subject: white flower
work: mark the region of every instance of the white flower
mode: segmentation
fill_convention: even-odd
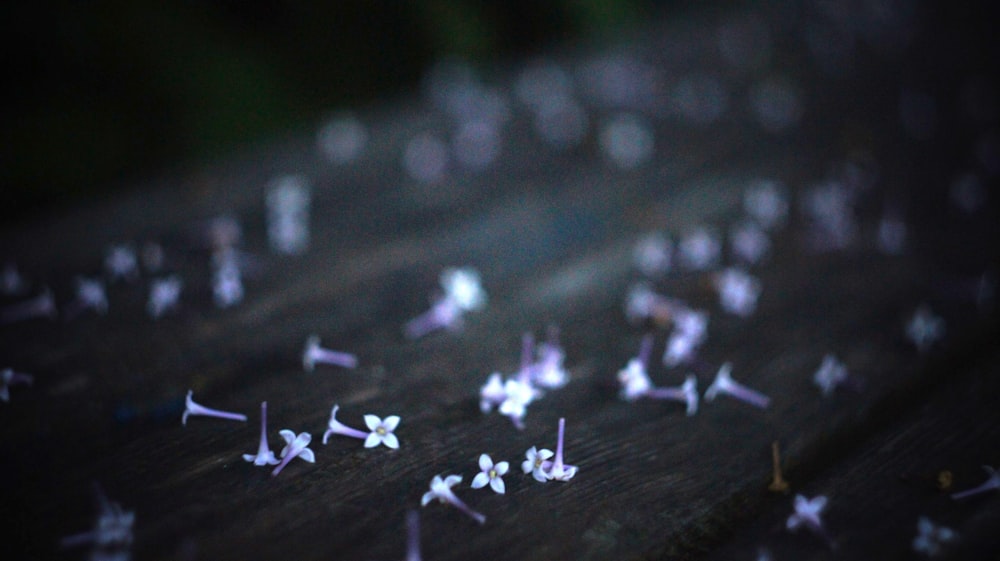
[[[683,236],[678,244],[679,260],[682,266],[688,270],[705,270],[713,268],[719,259],[721,244],[716,233],[704,227],[699,227]]]
[[[504,392],[506,397],[499,407],[499,412],[504,415],[509,417],[518,428],[523,428],[523,419],[526,413],[526,407],[533,401],[536,396],[536,391],[530,384],[514,379],[508,379],[504,385]]]
[[[450,488],[462,481],[462,476],[456,475],[452,475],[446,476],[443,480],[440,475],[435,475],[430,484],[430,490],[426,492],[422,497],[421,506],[425,506],[432,501],[436,499],[443,503],[448,501],[455,495]]]
[[[265,400],[261,405],[261,435],[257,454],[244,454],[243,459],[248,462],[251,462],[258,466],[269,465],[275,465],[279,463],[273,452],[269,448],[267,439],[266,424],[266,416],[267,404]]]
[[[553,328],[550,332],[549,340],[540,345],[539,360],[533,366],[531,370],[531,379],[533,383],[544,388],[557,389],[565,386],[569,378],[569,374],[563,365],[566,354],[558,342],[558,331]]]
[[[150,289],[149,298],[147,302],[147,310],[150,316],[156,319],[160,317],[168,311],[175,309],[178,305],[179,299],[183,285],[181,278],[175,274],[165,278],[153,280],[150,285]]]
[[[804,495],[796,495],[794,502],[794,512],[789,517],[786,522],[787,529],[794,530],[804,525],[816,531],[822,528],[822,524],[820,516],[827,503],[827,498],[821,495],[808,500]]]
[[[848,374],[846,366],[842,363],[832,354],[826,354],[819,368],[814,374],[813,381],[820,388],[824,396],[830,396],[837,386],[846,381]]]
[[[491,457],[486,454],[482,454],[479,459],[480,473],[476,475],[471,484],[471,487],[477,489],[481,488],[488,484],[497,494],[505,494],[505,485],[502,476],[506,474],[509,468],[509,463],[504,461],[494,464]]]
[[[365,423],[371,432],[366,438],[364,445],[367,449],[383,444],[392,449],[397,449],[399,446],[398,438],[392,433],[400,422],[400,416],[392,415],[383,420],[377,416],[370,414],[364,416]]]
[[[310,463],[314,463],[315,459],[313,451],[308,447],[311,441],[311,434],[306,432],[297,435],[291,430],[286,429],[278,432],[286,442],[286,446],[282,450],[280,454],[282,461],[272,472],[272,476],[276,476],[293,458],[298,457]]]
[[[506,399],[506,395],[503,384],[501,380],[501,374],[498,372],[494,372],[489,377],[486,384],[480,389],[480,408],[483,413],[489,413],[493,407],[499,405]]]
[[[443,480],[440,475],[435,475],[430,484],[430,490],[422,495],[421,505],[425,506],[435,499],[443,503],[448,503],[454,506],[481,524],[485,523],[485,516],[471,509],[455,495],[451,488],[462,481],[462,477],[457,475],[452,475],[446,476]]]
[[[628,363],[625,369],[619,371],[617,377],[622,387],[621,394],[622,398],[628,401],[633,401],[645,395],[652,388],[652,384],[645,367],[642,361],[638,358],[633,358]]]
[[[752,315],[755,310],[761,290],[761,284],[759,280],[742,270],[735,268],[729,268],[715,276],[715,285],[718,292],[721,306],[726,312],[745,317]]]
[[[917,524],[918,534],[913,540],[912,545],[914,552],[922,553],[928,556],[933,556],[939,553],[943,543],[952,541],[957,538],[957,535],[952,529],[942,526],[935,525],[931,520],[926,517],[920,517]]]
[[[557,447],[552,464],[546,473],[546,477],[551,480],[568,481],[574,477],[578,470],[578,466],[569,465],[563,463],[564,436],[565,419],[560,417],[558,430]]]
[[[526,474],[531,473],[536,480],[540,482],[545,482],[549,480],[546,471],[553,463],[549,460],[554,454],[551,450],[547,449],[538,450],[533,446],[525,452],[526,459],[521,463],[522,471]]]
[[[461,310],[466,311],[478,310],[487,304],[487,296],[481,284],[479,273],[474,268],[448,268],[441,274],[440,283],[445,292],[447,298],[454,302]]]

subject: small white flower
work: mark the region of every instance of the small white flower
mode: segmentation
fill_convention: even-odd
[[[371,432],[366,438],[364,444],[365,448],[371,448],[383,443],[387,448],[396,449],[399,447],[399,441],[393,432],[400,422],[400,417],[395,415],[388,416],[383,421],[380,417],[370,414],[366,414],[364,418],[366,425]]]
[[[149,298],[147,304],[147,310],[150,316],[157,319],[167,312],[176,308],[178,304],[183,284],[181,278],[175,275],[160,279],[156,279],[151,282]]]
[[[751,316],[755,310],[761,290],[761,284],[759,280],[742,270],[735,268],[728,268],[714,277],[715,286],[719,294],[720,305],[726,312],[743,317]]]
[[[718,235],[703,226],[686,234],[680,241],[678,245],[679,259],[680,263],[685,269],[697,271],[710,269],[714,267],[718,261],[721,247]]]
[[[744,210],[759,223],[762,228],[769,230],[782,226],[787,218],[789,205],[783,184],[775,180],[758,180],[744,191],[743,202]]]
[[[504,393],[506,397],[499,407],[499,412],[503,415],[509,417],[517,428],[523,429],[523,419],[526,414],[526,407],[535,399],[537,391],[528,383],[512,378],[506,381],[504,385]]]
[[[212,281],[213,299],[218,308],[227,308],[242,302],[244,295],[244,290],[238,254],[234,248],[229,247],[217,251],[213,256],[212,261],[213,268]]]
[[[711,385],[706,390],[704,396],[705,401],[713,401],[717,395],[722,394],[729,395],[741,401],[763,409],[768,407],[770,402],[770,398],[763,394],[739,383],[732,379],[731,375],[732,365],[727,362],[722,365],[718,371],[715,379]]]
[[[106,253],[104,264],[107,272],[112,281],[123,279],[127,281],[134,281],[139,277],[138,261],[135,249],[131,245],[125,244],[111,246]]]
[[[548,477],[546,471],[553,463],[549,460],[554,454],[551,450],[547,449],[537,450],[534,445],[524,453],[526,458],[521,464],[522,470],[525,474],[531,473],[534,479],[540,482],[548,482]]]
[[[462,481],[462,477],[457,475],[448,475],[444,479],[439,475],[435,475],[430,484],[430,490],[424,493],[420,505],[425,506],[436,499],[442,503],[449,503],[481,524],[485,523],[485,516],[471,509],[455,495],[451,488]]]
[[[479,310],[487,304],[487,295],[481,284],[479,274],[474,268],[465,268],[449,268],[442,272],[440,282],[444,294],[435,301],[430,310],[411,320],[404,326],[405,333],[409,339],[416,339],[436,330],[441,329],[457,330],[463,325],[462,317],[465,312]]]
[[[820,388],[824,396],[829,396],[841,384],[847,380],[848,374],[846,366],[842,363],[832,354],[826,354],[819,368],[814,374],[813,381]]]
[[[640,272],[649,277],[657,276],[669,272],[671,265],[672,243],[668,237],[660,232],[655,232],[644,235],[633,247],[633,261]]]
[[[641,360],[637,358],[633,358],[628,363],[626,367],[618,372],[617,377],[622,387],[621,392],[621,397],[627,401],[633,401],[645,396],[653,386],[645,367]]]
[[[480,309],[487,304],[487,296],[482,286],[478,271],[472,268],[450,268],[443,271],[440,278],[440,283],[447,298],[451,299],[462,311],[472,311]]]
[[[573,465],[564,464],[563,459],[565,420],[566,419],[560,417],[559,422],[557,442],[557,447],[552,464],[546,472],[546,477],[551,480],[568,481],[574,477],[578,471],[578,467]]]
[[[834,541],[827,533],[823,525],[820,517],[828,502],[825,496],[819,496],[809,499],[802,495],[796,495],[794,502],[794,512],[790,515],[786,521],[786,528],[791,531],[795,531],[804,526],[826,542],[831,548],[835,547]]]
[[[809,499],[802,495],[796,495],[794,502],[794,512],[789,517],[786,522],[786,527],[790,530],[794,530],[804,525],[808,527],[821,527],[822,523],[820,517],[828,502],[827,498],[822,495]]]
[[[275,465],[280,462],[269,448],[267,439],[266,424],[267,401],[261,402],[261,433],[258,451],[256,454],[244,454],[243,459],[248,462],[251,462],[258,466],[271,465]]]
[[[297,175],[286,175],[274,179],[269,185],[266,197],[267,215],[267,231],[270,246],[277,252],[287,254],[300,254],[308,250],[309,238],[309,217],[311,201],[310,187],[305,177]]]
[[[746,263],[751,265],[759,263],[770,251],[771,242],[765,231],[754,223],[748,221],[738,225],[731,230],[729,236],[729,241],[732,253],[739,259]]]
[[[479,464],[481,472],[476,475],[471,483],[471,487],[477,489],[484,487],[488,484],[497,494],[505,494],[505,485],[502,476],[506,474],[509,468],[509,462],[503,461],[494,464],[491,457],[486,454],[482,454],[479,459]]]
[[[957,535],[952,529],[942,526],[935,525],[931,520],[926,517],[920,517],[917,526],[918,534],[913,540],[912,545],[914,552],[924,554],[928,556],[934,556],[940,552],[942,544],[956,539]]]
[[[278,432],[286,442],[286,446],[282,449],[281,453],[282,461],[272,472],[272,477],[277,475],[293,458],[298,457],[310,463],[315,463],[315,459],[313,451],[308,447],[311,441],[311,434],[306,432],[301,433],[297,435],[291,430],[286,429]]]
[[[480,408],[483,413],[489,413],[493,407],[502,403],[506,399],[506,395],[500,372],[494,372],[489,377],[486,384],[480,389]]]
[[[531,374],[531,381],[538,386],[550,389],[557,389],[565,386],[569,379],[569,374],[563,365],[565,358],[565,353],[558,341],[558,329],[552,327],[550,331],[548,340],[540,345],[538,361],[532,365]]]
[[[707,337],[708,313],[681,307],[674,311],[673,318],[674,328],[668,340],[662,360],[665,366],[671,367],[690,362],[694,360],[697,350]]]
[[[100,279],[92,279],[81,277],[76,277],[76,300],[70,306],[70,310],[66,315],[73,316],[86,309],[90,309],[100,315],[105,315],[108,310],[108,302],[104,285]]]

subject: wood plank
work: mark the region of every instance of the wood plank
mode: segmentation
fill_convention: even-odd
[[[16,391],[0,411],[0,438],[12,453],[1,467],[4,518],[21,520],[8,541],[28,558],[56,556],[58,540],[92,524],[91,483],[98,480],[111,497],[137,513],[134,555],[148,559],[402,558],[405,511],[415,508],[433,475],[456,472],[466,477],[457,494],[488,517],[484,527],[437,503],[420,510],[426,559],[608,559],[693,557],[725,543],[753,514],[782,512],[766,491],[770,441],[783,442],[793,481],[804,489],[845,488],[868,492],[860,475],[876,468],[860,450],[881,450],[871,432],[911,439],[955,402],[935,403],[926,419],[914,414],[928,393],[954,375],[947,360],[980,355],[995,337],[995,307],[981,311],[949,281],[997,263],[996,246],[979,240],[998,232],[994,205],[972,220],[942,209],[948,178],[964,161],[973,141],[963,136],[961,151],[917,160],[921,149],[882,122],[897,76],[876,75],[890,63],[874,62],[849,78],[833,79],[814,69],[802,70],[801,84],[829,90],[810,99],[810,121],[784,138],[762,135],[743,111],[706,129],[658,116],[656,158],[644,169],[621,173],[599,157],[592,141],[575,153],[553,154],[528,135],[527,116],[516,116],[510,156],[497,169],[480,176],[458,176],[432,189],[402,178],[396,162],[402,141],[425,127],[446,127],[441,117],[414,103],[372,110],[374,146],[367,160],[345,172],[322,164],[307,133],[118,200],[5,232],[0,249],[66,296],[76,273],[98,271],[103,249],[114,240],[162,240],[174,269],[190,283],[180,314],[154,322],[145,317],[142,286],[113,286],[108,317],[0,326],[0,358],[37,376],[35,388]],[[722,314],[704,273],[674,273],[656,282],[656,289],[712,311],[710,337],[694,370],[704,390],[721,362],[732,361],[735,377],[774,398],[766,412],[723,398],[688,418],[677,404],[621,401],[614,377],[650,329],[660,350],[667,332],[628,324],[621,309],[625,291],[636,278],[629,251],[640,232],[666,228],[675,235],[696,224],[724,227],[738,217],[741,192],[753,178],[774,177],[787,182],[795,199],[844,164],[860,120],[881,179],[860,199],[859,241],[846,251],[815,255],[803,249],[807,226],[798,214],[776,238],[773,257],[754,271],[765,286],[758,311],[747,320]],[[573,382],[531,406],[524,432],[478,409],[478,390],[490,372],[516,370],[523,331],[541,332],[552,323],[561,328]],[[206,250],[191,246],[191,232],[222,211],[241,217],[254,266],[246,302],[229,311],[211,308]],[[465,264],[479,267],[490,295],[488,310],[470,316],[463,332],[406,341],[402,323],[425,309],[441,267]],[[279,257],[266,251],[262,204],[266,182],[286,171],[306,174],[315,184],[312,249],[302,258]],[[316,465],[295,461],[276,478],[239,458],[257,448],[257,406],[268,400],[271,446],[280,428],[313,433]],[[645,36],[632,48],[676,72],[720,64],[701,23]],[[366,450],[347,438],[318,443],[334,402],[344,423],[359,426],[364,413],[401,415],[400,451]],[[557,419],[567,418],[567,459],[582,469],[572,482],[539,484],[517,470],[528,446],[554,447]],[[914,226],[903,256],[877,253],[872,240],[884,197],[905,199]],[[922,301],[948,320],[948,338],[928,357],[918,355],[902,334],[905,320]],[[827,352],[834,352],[867,383],[864,392],[822,399],[809,378]],[[302,372],[299,354],[309,333],[361,357],[358,370]],[[505,496],[467,489],[483,451],[512,463]],[[188,387],[202,403],[249,414],[246,425],[201,418],[178,424]],[[841,528],[850,553],[883,552],[869,533]],[[987,431],[941,442],[949,453],[995,435]],[[653,368],[657,384],[678,384],[687,371]],[[959,392],[980,391],[968,363],[961,363]],[[845,111],[837,94],[847,93],[879,101]],[[852,479],[830,479],[827,465],[843,466]],[[847,502],[831,512],[832,520],[850,521]],[[735,91],[748,86],[743,76],[725,76]],[[808,539],[788,546],[812,555]],[[898,461],[920,459],[913,448]]]

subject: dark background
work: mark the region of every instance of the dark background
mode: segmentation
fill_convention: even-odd
[[[241,1],[223,0],[160,2],[114,0],[98,2],[11,2],[0,8],[0,31],[6,42],[7,101],[2,105],[3,136],[0,151],[0,216],[7,223],[22,221],[45,210],[112,193],[153,174],[217,159],[246,144],[316,122],[325,112],[362,107],[416,90],[422,71],[442,56],[457,55],[477,63],[501,63],[558,45],[601,40],[654,18],[678,17],[702,2],[637,0],[559,0],[554,2],[465,0],[391,1]]]

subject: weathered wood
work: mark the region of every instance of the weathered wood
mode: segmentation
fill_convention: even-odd
[[[810,68],[800,71],[810,116],[795,133],[764,136],[743,112],[702,129],[666,117],[656,121],[657,153],[646,167],[626,173],[611,168],[591,143],[570,154],[553,153],[533,139],[526,116],[514,117],[509,151],[495,169],[428,188],[403,178],[397,167],[402,140],[425,128],[444,128],[441,118],[408,105],[372,111],[373,150],[350,169],[331,168],[321,162],[306,134],[177,180],[182,189],[150,185],[138,194],[4,233],[0,250],[66,296],[74,274],[96,272],[108,242],[151,239],[163,241],[171,268],[189,281],[179,314],[153,322],[144,314],[145,290],[137,285],[113,285],[108,317],[0,326],[0,363],[36,373],[36,385],[0,407],[0,436],[8,453],[3,465],[4,517],[23,521],[11,541],[28,558],[55,556],[59,539],[92,524],[91,482],[137,515],[134,551],[137,558],[271,559],[402,558],[405,511],[415,509],[434,474],[457,473],[466,477],[456,493],[488,518],[481,528],[453,508],[432,504],[420,511],[425,559],[609,559],[694,557],[738,536],[726,553],[739,551],[786,514],[787,501],[769,495],[770,442],[780,440],[794,489],[831,493],[831,524],[846,544],[835,559],[906,551],[906,533],[925,504],[903,485],[874,485],[904,464],[925,459],[917,445],[925,426],[942,435],[936,457],[964,452],[954,466],[997,461],[968,450],[978,444],[995,451],[996,432],[971,421],[996,419],[984,399],[966,416],[951,415],[959,396],[983,395],[996,384],[976,377],[972,361],[995,336],[993,307],[981,313],[947,281],[997,262],[995,245],[963,243],[967,236],[996,233],[995,207],[968,221],[942,208],[947,176],[965,162],[962,152],[915,160],[919,146],[882,121],[895,102],[896,75],[878,74],[892,64],[864,60],[856,74],[834,78]],[[662,350],[665,331],[628,325],[622,311],[624,291],[635,280],[630,251],[639,232],[665,228],[676,234],[702,222],[721,228],[738,217],[741,192],[754,177],[775,177],[789,184],[796,201],[806,186],[825,180],[847,155],[838,142],[861,129],[881,177],[861,201],[859,241],[846,250],[818,255],[804,249],[806,226],[793,209],[793,221],[775,237],[772,258],[754,270],[765,286],[759,309],[747,320],[722,314],[705,273],[674,273],[656,282],[658,290],[712,311],[710,334],[694,370],[704,391],[721,362],[732,361],[735,377],[773,397],[764,412],[723,397],[688,418],[676,403],[619,400],[615,378],[649,329]],[[517,370],[522,332],[541,334],[549,324],[560,326],[573,381],[530,406],[524,432],[499,415],[479,412],[477,391],[491,372]],[[241,217],[254,266],[247,278],[247,300],[232,310],[213,310],[207,280],[208,252],[191,244],[200,222],[225,211]],[[487,310],[469,315],[465,330],[408,342],[401,334],[404,321],[424,311],[441,267],[470,264],[480,269],[491,298]],[[267,254],[262,210],[264,187],[273,175],[300,172],[314,180],[312,248],[300,258]],[[672,71],[720,67],[703,21],[642,36],[630,49]],[[268,401],[271,448],[280,429],[312,432],[316,465],[295,460],[277,477],[240,459],[257,448],[259,402]],[[360,427],[362,414],[400,415],[401,450],[365,450],[353,439],[319,443],[334,402],[344,423]],[[527,447],[553,447],[559,417],[567,418],[567,461],[581,466],[572,482],[539,484],[518,470]],[[912,235],[902,256],[886,256],[873,249],[875,224],[885,193],[907,200]],[[948,320],[948,338],[926,358],[905,341],[903,324],[919,303],[927,301]],[[864,391],[822,398],[810,379],[826,352],[833,352],[866,381]],[[361,358],[358,370],[301,371],[301,345],[310,333]],[[512,463],[505,497],[467,488],[482,452]],[[179,424],[188,387],[200,402],[249,415],[245,425],[202,418]],[[809,539],[767,536],[775,551],[814,555]],[[679,384],[686,371],[653,367],[657,384]],[[881,520],[902,543],[880,544],[871,531]],[[955,392],[923,409],[922,403],[955,377]],[[850,93],[873,103],[845,109],[837,95]],[[907,442],[898,456],[882,449],[885,442]],[[974,534],[975,517],[955,515]],[[737,91],[746,78],[726,75]],[[971,151],[965,129],[955,133]]]

